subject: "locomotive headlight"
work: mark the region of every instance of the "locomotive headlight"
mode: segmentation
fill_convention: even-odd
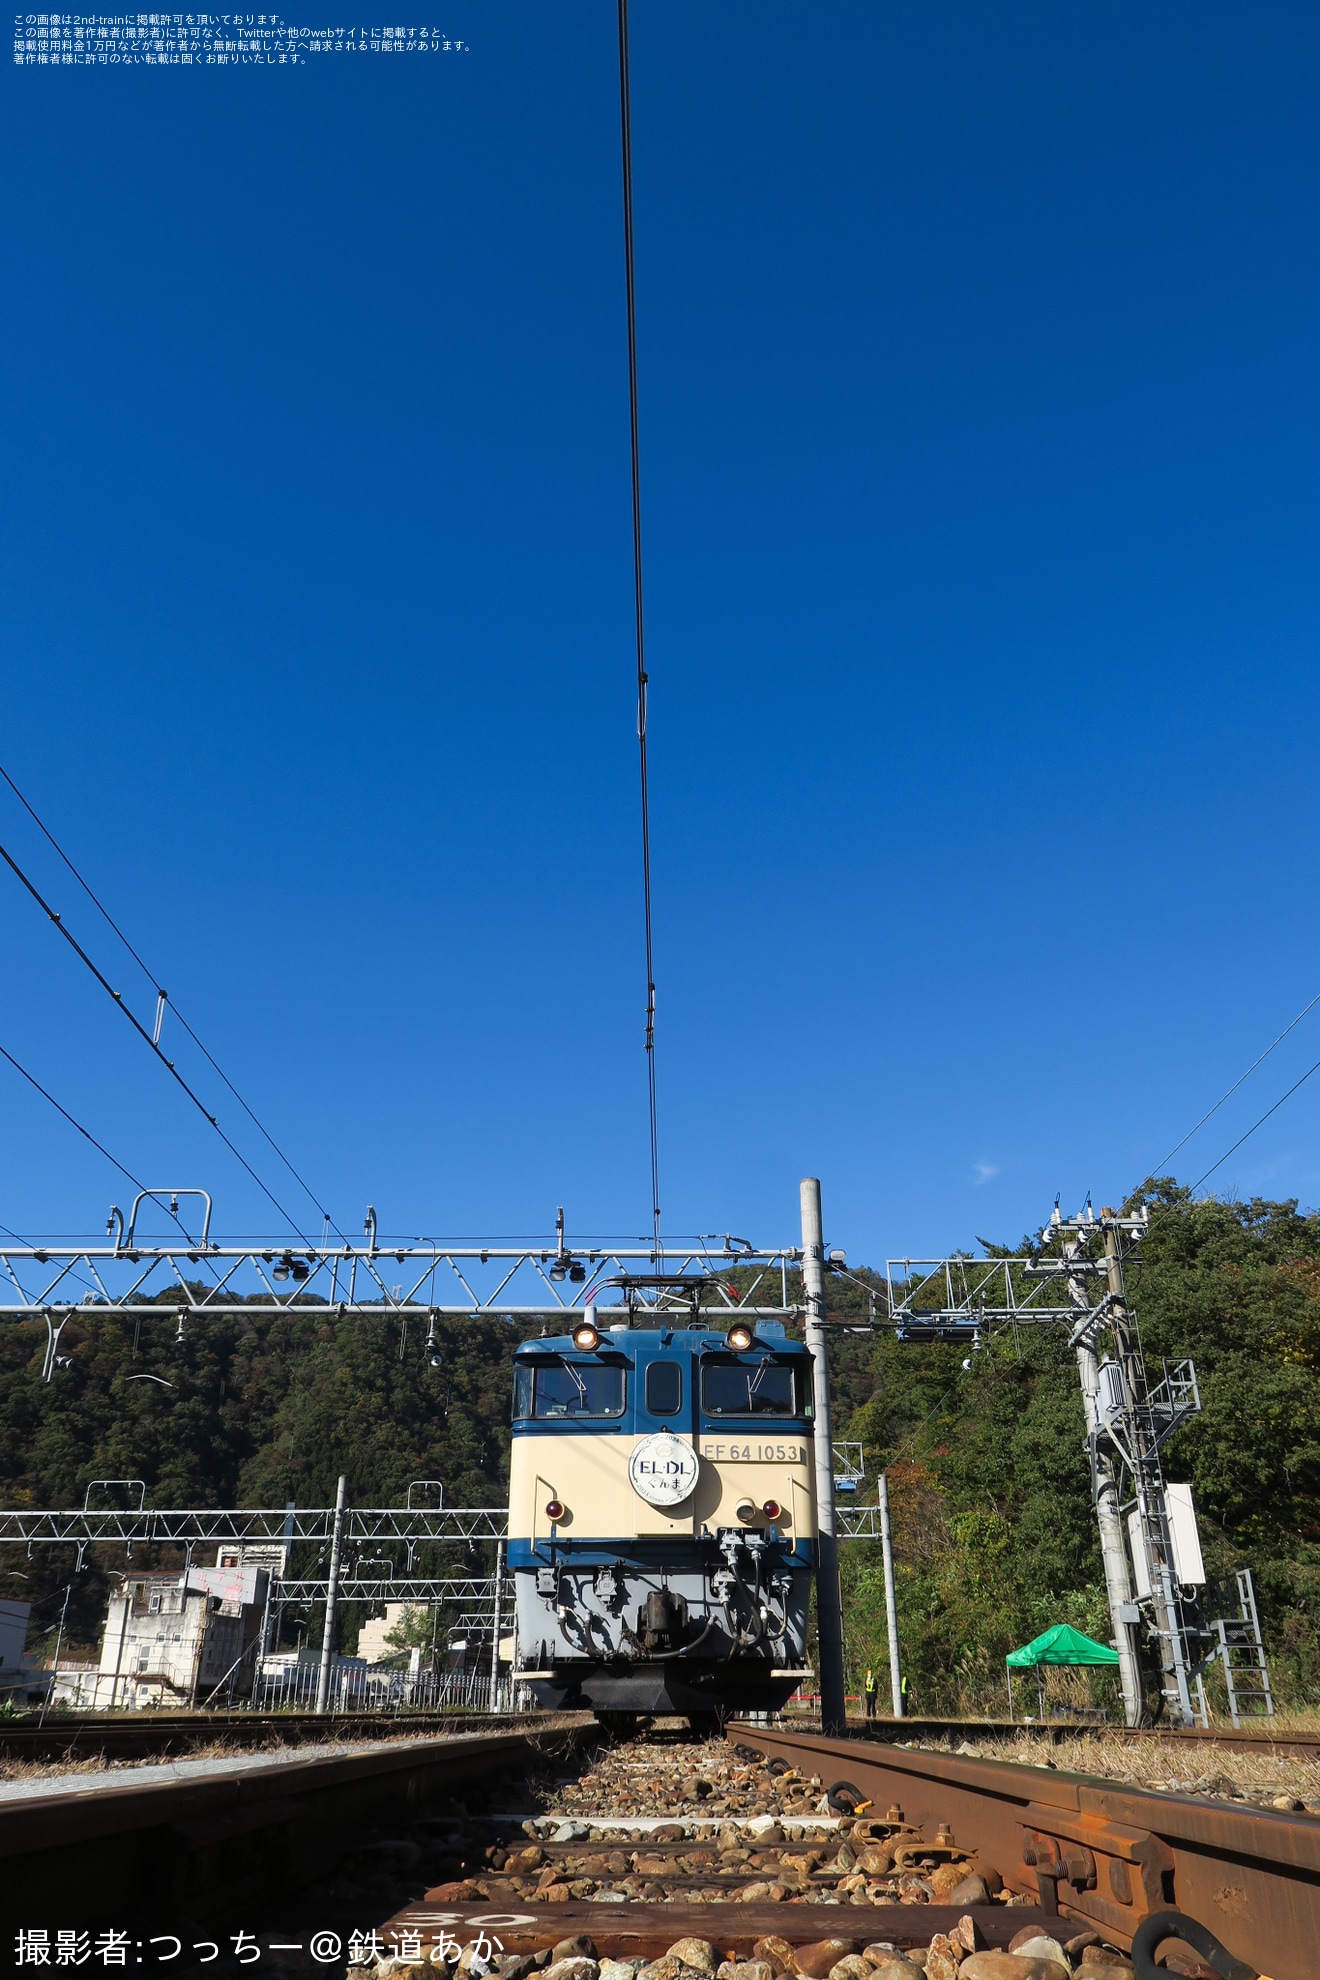
[[[553,1522],[557,1522],[563,1519],[566,1509],[563,1503],[555,1499],[553,1499],[546,1504],[545,1511],[546,1516]]]
[[[745,1322],[735,1322],[726,1333],[726,1344],[734,1352],[746,1352],[754,1345],[755,1337],[752,1327]]]
[[[749,1524],[755,1521],[758,1515],[758,1509],[754,1502],[749,1499],[741,1499],[736,1506],[736,1515],[741,1522]]]
[[[774,1521],[780,1518],[782,1513],[782,1506],[773,1499],[768,1499],[762,1506],[761,1511],[769,1520]]]
[[[600,1335],[595,1325],[590,1321],[584,1320],[574,1328],[572,1336],[574,1345],[580,1352],[593,1352],[600,1344]]]

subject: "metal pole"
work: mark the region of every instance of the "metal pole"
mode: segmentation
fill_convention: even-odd
[[[503,1543],[496,1541],[495,1555],[490,1691],[490,1711],[498,1711],[499,1653],[503,1583]]]
[[[66,1585],[57,1634],[52,1681],[43,1703],[39,1721],[39,1727],[44,1726],[46,1715],[58,1681],[59,1661],[66,1616],[72,1589],[72,1583]]]
[[[330,1556],[325,1619],[315,1711],[319,1715],[325,1714],[328,1707],[334,1627],[337,1600],[347,1478],[341,1474],[338,1480]]]
[[[826,1301],[820,1180],[805,1177],[800,1186],[806,1343],[812,1355],[815,1384],[814,1446],[817,1507],[817,1595],[822,1731],[828,1735],[842,1735],[846,1729],[843,1631],[839,1579],[828,1358],[825,1325]]]
[[[881,1471],[878,1489],[890,1673],[893,1717],[898,1720],[904,1715],[891,1527],[887,1479],[887,1473]]]
[[[1082,1342],[1076,1350],[1086,1427],[1093,1497],[1112,1627],[1119,1660],[1119,1674],[1126,1724],[1132,1728],[1140,1725],[1143,1707],[1143,1688],[1136,1627],[1124,1614],[1133,1609],[1133,1596],[1114,1469],[1109,1453],[1100,1447],[1098,1406],[1099,1384],[1098,1363],[1094,1347]],[[1085,1281],[1079,1273],[1068,1275],[1069,1297],[1078,1308],[1089,1308],[1090,1301]],[[1066,1255],[1073,1256],[1079,1248],[1075,1242],[1066,1248]]]
[[[124,1611],[121,1620],[121,1627],[112,1683],[109,1710],[113,1712],[116,1707],[120,1673],[125,1642],[127,1625],[131,1601],[127,1579],[124,1580],[123,1587]],[[99,1672],[96,1694],[99,1705]]]

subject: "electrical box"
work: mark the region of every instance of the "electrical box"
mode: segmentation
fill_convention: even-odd
[[[1165,1491],[1175,1573],[1179,1584],[1185,1586],[1203,1586],[1206,1580],[1190,1484],[1167,1484]],[[1132,1558],[1136,1593],[1139,1599],[1146,1599],[1152,1594],[1138,1513],[1134,1510],[1128,1517],[1129,1542]]]

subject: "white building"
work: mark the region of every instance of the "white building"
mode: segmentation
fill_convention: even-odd
[[[407,1651],[401,1651],[386,1639],[395,1628],[413,1614],[420,1614],[424,1612],[418,1605],[405,1602],[388,1602],[383,1616],[370,1619],[361,1626],[358,1639],[358,1656],[368,1664],[376,1664],[386,1659],[407,1660]]]
[[[79,1672],[79,1703],[92,1709],[129,1710],[152,1706],[178,1710],[203,1705],[218,1689],[244,1696],[250,1691],[266,1612],[272,1570],[280,1571],[283,1549],[221,1548],[214,1567],[192,1567],[185,1571],[126,1574],[109,1604],[99,1663],[90,1687]],[[70,1690],[61,1671],[56,1695],[62,1698]],[[249,1557],[259,1552],[264,1558],[260,1566]]]

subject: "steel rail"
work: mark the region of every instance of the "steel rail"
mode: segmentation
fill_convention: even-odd
[[[767,1758],[776,1756],[827,1782],[847,1780],[883,1810],[899,1806],[905,1819],[925,1827],[942,1821],[956,1841],[995,1867],[1010,1889],[1036,1902],[1045,1911],[1128,1947],[1144,1918],[1173,1906],[1208,1925],[1235,1955],[1276,1980],[1308,1980],[1315,1971],[1316,1934],[1320,1926],[1320,1820],[1265,1810],[1246,1810],[1190,1795],[1159,1793],[1089,1776],[1017,1764],[738,1724],[728,1734]]]

